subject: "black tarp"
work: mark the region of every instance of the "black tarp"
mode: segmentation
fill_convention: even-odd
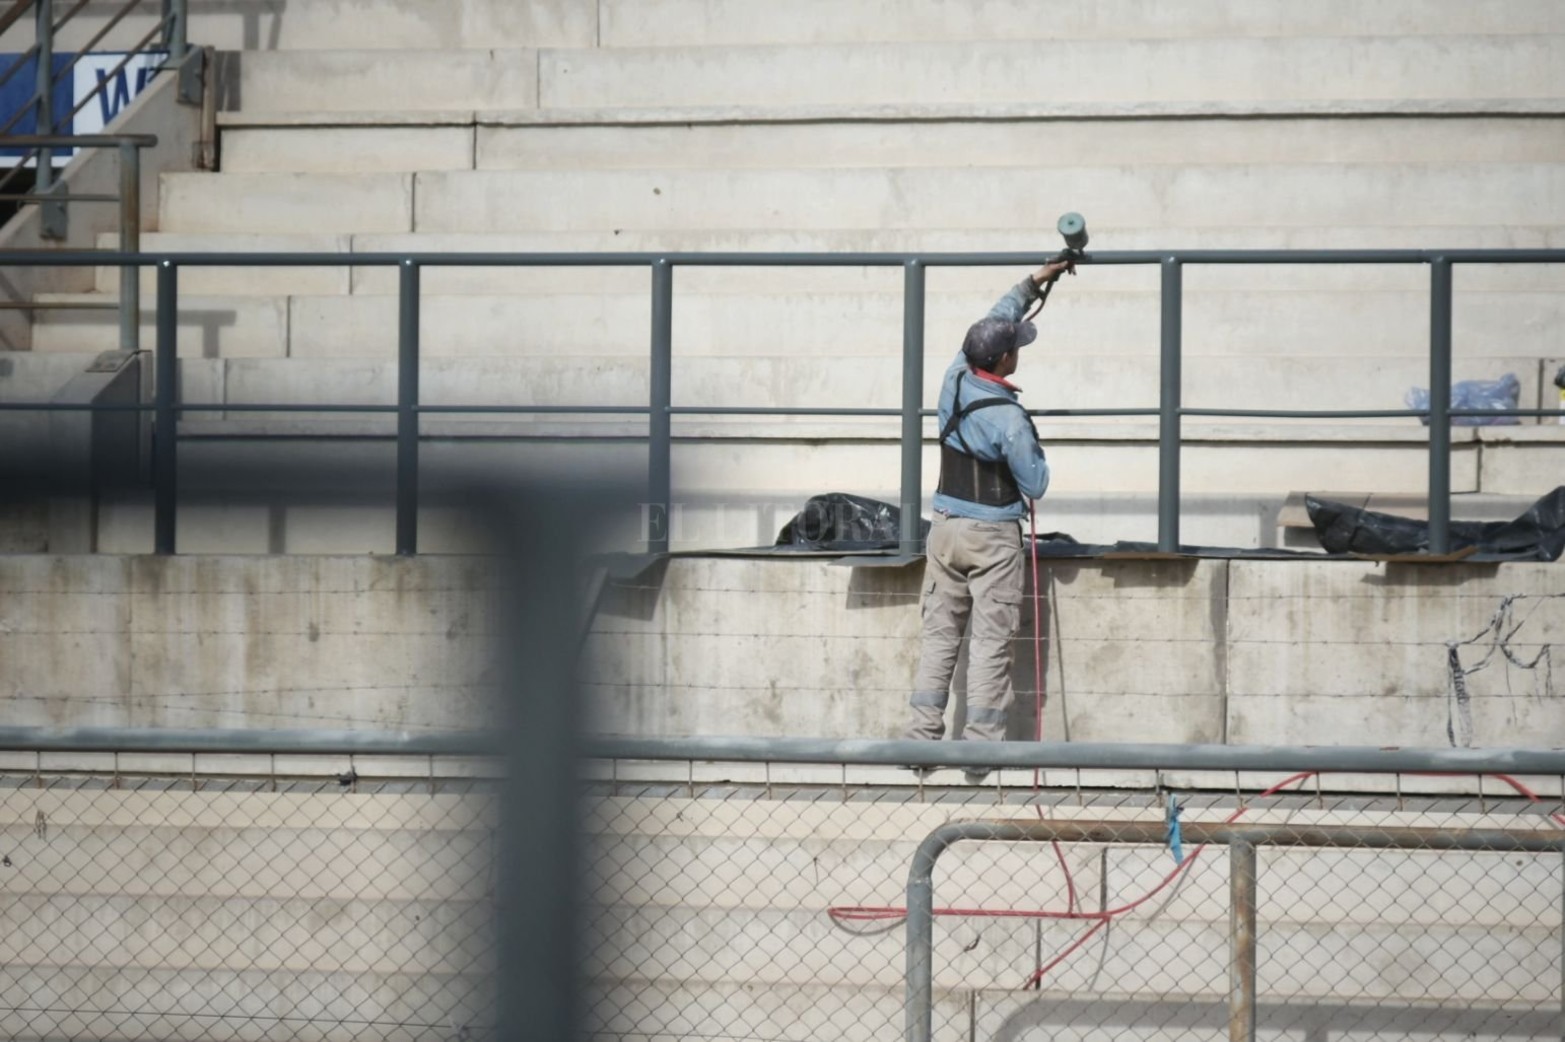
[[[1509,522],[1450,522],[1450,547],[1453,552],[1473,548],[1477,551],[1465,559],[1472,561],[1555,561],[1565,549],[1565,486],[1561,486],[1536,501],[1528,510]],[[1321,544],[1327,552],[1366,555],[1410,555],[1428,552],[1429,522],[1376,512],[1307,495],[1304,502]]]
[[[890,504],[851,494],[835,492],[810,497],[802,511],[794,516],[779,532],[775,546],[784,549],[843,551],[858,552],[897,548],[900,543],[900,509]],[[920,519],[921,531],[926,537],[931,524]]]

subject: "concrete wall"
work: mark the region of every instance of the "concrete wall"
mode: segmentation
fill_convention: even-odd
[[[1529,671],[1508,663],[1490,627],[1499,612],[1503,645],[1528,662],[1565,633],[1565,608],[1554,565],[1401,566],[1354,562],[1103,561],[1043,564],[1040,571],[1045,706],[1042,733],[1055,740],[1276,744],[1553,746],[1565,739],[1552,706],[1561,692],[1545,665]],[[921,569],[843,569],[822,562],[683,558],[606,594],[584,663],[603,731],[632,734],[728,734],[896,737],[905,723],[906,701],[917,651]],[[1034,735],[1036,694],[1031,598],[1015,649],[1013,738]],[[1447,646],[1454,642],[1468,675],[1465,705],[1453,693]]]
[[[1528,663],[1565,634],[1565,607],[1552,564],[1401,566],[1359,562],[1102,561],[1041,566],[1045,736],[1066,740],[1278,744],[1552,746],[1565,741],[1554,706],[1559,681],[1544,667],[1522,669],[1502,652]],[[480,725],[491,684],[489,570],[482,558],[13,556],[0,558],[0,646],[9,719],[16,725],[456,728]],[[922,568],[845,568],[817,559],[741,559],[676,558],[605,590],[585,651],[582,674],[602,732],[650,735],[763,735],[895,737],[901,730],[917,645]],[[1016,650],[1014,738],[1034,734],[1034,672],[1031,599]],[[1448,645],[1468,670],[1465,702],[1452,692]]]
[[[491,678],[485,647],[489,622],[484,564],[478,559],[422,558],[414,561],[368,557],[138,558],[15,556],[0,558],[0,658],[6,662],[4,699],[7,719],[16,726],[302,727],[436,730],[482,726]]]

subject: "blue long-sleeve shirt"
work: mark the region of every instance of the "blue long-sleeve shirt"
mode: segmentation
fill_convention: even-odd
[[[936,493],[933,500],[933,508],[953,516],[989,521],[1017,520],[1027,515],[1027,501],[1041,498],[1049,484],[1050,470],[1032,425],[1022,409],[1001,406],[977,410],[967,415],[951,435],[948,442],[984,461],[1005,460],[1024,499],[1008,506],[989,506]],[[959,383],[964,406],[979,398],[1002,397],[1017,401],[1019,388],[989,374],[981,376],[969,366],[965,356],[960,350],[942,379],[938,405],[938,422],[942,431],[950,420]],[[1016,322],[1022,318],[1035,294],[1031,278],[1022,280],[997,301],[986,317]]]

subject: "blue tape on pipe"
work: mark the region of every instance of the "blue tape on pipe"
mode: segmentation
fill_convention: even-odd
[[[1175,795],[1171,793],[1168,798],[1167,815],[1167,840],[1169,848],[1176,864],[1183,863],[1182,839],[1179,818],[1180,808]]]

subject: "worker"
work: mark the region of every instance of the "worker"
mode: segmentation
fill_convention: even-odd
[[[1031,418],[1018,400],[1020,389],[1008,379],[1017,369],[1020,350],[1036,338],[1036,326],[1022,317],[1047,285],[1075,266],[1067,260],[1045,264],[1008,291],[983,318],[968,328],[961,350],[943,377],[938,406],[941,466],[928,541],[923,589],[921,650],[911,698],[912,718],[906,738],[939,741],[945,734],[945,713],[964,630],[970,634],[964,740],[1004,741],[1014,691],[1011,678],[1012,642],[1020,629],[1024,576],[1020,520],[1047,489],[1051,472]],[[975,784],[987,777],[987,769],[969,768],[966,781]]]

